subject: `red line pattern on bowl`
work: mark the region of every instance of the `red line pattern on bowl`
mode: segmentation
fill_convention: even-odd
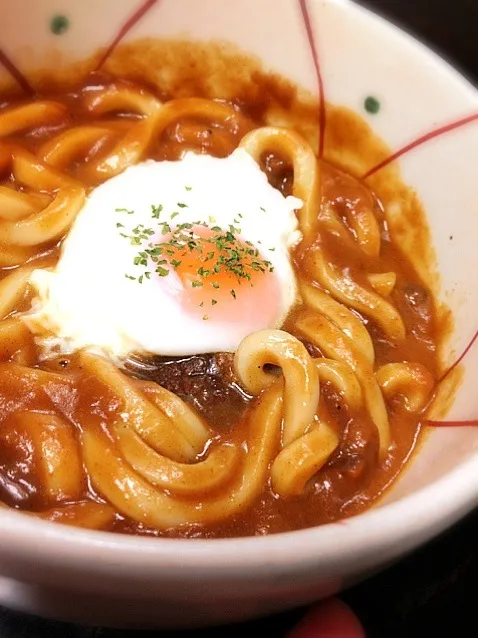
[[[464,420],[452,420],[448,421],[436,420],[427,420],[422,423],[425,425],[435,427],[455,427],[478,426],[478,419],[466,419]],[[455,362],[448,368],[438,381],[440,385],[463,360],[472,348],[478,338],[478,330],[477,330],[465,349]]]
[[[10,74],[26,94],[34,94],[34,90],[26,78],[22,73],[4,52],[0,48],[0,63]]]
[[[478,419],[470,420],[444,421],[440,421],[428,420],[423,422],[423,424],[432,427],[478,427]]]
[[[142,18],[159,0],[145,0],[132,15],[131,15],[120,29],[114,39],[105,51],[97,65],[96,70],[100,69],[111,55],[115,49],[128,33]]]
[[[478,120],[478,113],[476,113],[448,124],[439,128],[433,130],[425,134],[398,150],[371,169],[361,177],[362,179],[366,179],[379,171],[406,154],[431,140],[441,136],[447,133],[467,125]]]
[[[477,330],[469,343],[463,352],[460,356],[455,362],[442,376],[437,383],[442,383],[451,373],[463,360],[468,353],[471,349],[478,338],[478,330]]]
[[[316,73],[319,95],[319,150],[318,155],[320,159],[323,157],[326,125],[326,113],[325,90],[319,57],[315,37],[310,18],[308,7],[307,0],[299,0],[299,4],[311,51],[313,61]]]

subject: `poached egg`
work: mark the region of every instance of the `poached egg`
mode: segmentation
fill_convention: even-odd
[[[187,152],[179,161],[145,161],[106,181],[91,192],[63,243],[59,261],[54,269],[36,269],[30,277],[36,293],[31,311],[23,317],[47,354],[67,354],[83,348],[99,352],[118,360],[133,352],[178,356],[223,351],[234,351],[245,336],[257,330],[281,326],[296,298],[296,284],[289,251],[301,238],[295,211],[303,206],[301,200],[291,196],[285,197],[268,183],[267,178],[253,158],[240,148],[227,157],[219,158]]]

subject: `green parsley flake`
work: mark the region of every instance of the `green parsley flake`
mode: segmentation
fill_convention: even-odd
[[[163,207],[161,204],[157,206],[151,205],[152,214],[152,218],[155,219],[159,219],[161,213],[163,209]]]
[[[157,222],[156,228],[148,228],[139,223],[129,234],[120,231],[120,236],[129,240],[130,244],[139,248],[133,259],[133,265],[146,269],[137,279],[140,284],[144,278],[150,279],[151,271],[147,269],[150,264],[154,265],[156,273],[162,277],[167,276],[172,268],[179,268],[182,262],[178,257],[185,257],[188,253],[195,252],[199,253],[197,258],[198,264],[197,274],[205,282],[210,276],[223,272],[234,275],[240,285],[245,280],[251,282],[252,272],[274,272],[270,261],[262,259],[258,250],[250,241],[242,242],[236,236],[242,232],[237,225],[238,219],[225,230],[217,225],[210,227],[207,223],[200,221],[191,223],[187,222],[180,224],[173,230],[167,222]],[[159,220],[163,205],[151,206],[152,218]],[[195,227],[205,227],[211,232],[212,236],[203,237],[194,232]],[[152,237],[159,232],[170,237],[161,241],[152,241]],[[191,283],[194,288],[203,286],[203,281],[197,280]],[[220,288],[219,282],[211,282],[214,289]],[[134,212],[127,209],[116,209],[122,212]],[[178,203],[179,208],[187,207],[186,204]],[[179,214],[175,211],[171,216],[171,220]],[[235,290],[231,289],[231,295],[236,298]],[[132,275],[125,275],[129,279],[136,280]],[[214,218],[209,217],[210,223],[215,223]],[[122,224],[118,223],[116,228],[123,228]],[[237,217],[243,217],[238,212]]]

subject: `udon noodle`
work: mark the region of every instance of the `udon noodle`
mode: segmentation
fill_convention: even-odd
[[[391,239],[380,202],[368,186],[317,157],[308,141],[296,131],[272,125],[254,115],[247,105],[198,97],[163,100],[143,87],[113,78],[91,78],[77,89],[29,101],[7,101],[0,110],[0,264],[2,271],[0,286],[0,496],[5,503],[40,517],[81,526],[135,533],[212,536],[275,532],[335,520],[359,511],[375,499],[399,470],[413,445],[423,413],[432,398],[438,373],[435,307],[432,295]],[[30,308],[33,292],[28,280],[33,269],[55,265],[63,239],[92,188],[146,158],[176,159],[187,149],[224,157],[239,145],[263,167],[273,185],[305,202],[298,214],[303,239],[293,255],[300,297],[281,330],[263,330],[247,336],[234,354],[214,357],[215,373],[187,371],[192,362],[139,359],[121,366],[88,351],[46,360],[21,315]],[[171,387],[157,371],[179,370]],[[187,387],[186,379],[199,381]]]

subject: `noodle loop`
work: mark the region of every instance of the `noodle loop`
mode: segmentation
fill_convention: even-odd
[[[236,353],[235,360],[235,368],[241,382],[248,391],[255,395],[275,381],[274,376],[264,371],[264,366],[269,363],[280,367],[285,381],[284,414],[284,431],[283,436],[284,444],[288,445],[301,436],[307,431],[314,418],[319,397],[319,380],[317,370],[303,345],[291,335],[283,331],[265,330],[251,334],[242,341]]]
[[[14,448],[25,446],[30,450],[36,465],[38,478],[44,495],[50,503],[73,500],[79,497],[82,491],[83,472],[79,454],[79,449],[72,426],[55,415],[27,411],[18,413],[12,416],[3,427],[2,434],[2,440]]]
[[[297,197],[303,201],[303,206],[299,213],[300,225],[302,231],[307,238],[311,235],[316,225],[317,216],[315,208],[315,203],[319,195],[320,178],[318,162],[311,148],[301,136],[294,132],[286,129],[271,127],[262,127],[251,132],[242,139],[240,145],[259,163],[263,155],[267,152],[273,152],[287,159],[293,167],[294,178],[293,183],[293,195]]]
[[[85,202],[85,191],[80,188],[65,188],[58,191],[53,200],[45,209],[25,219],[16,222],[0,221],[0,242],[21,246],[31,246],[53,241],[63,235],[68,229]]]
[[[377,380],[386,399],[389,400],[393,399],[396,395],[401,395],[403,408],[407,411],[413,413],[420,412],[425,408],[429,401],[435,384],[435,380],[428,370],[422,364],[405,362],[401,363],[396,363],[385,364],[377,372]]]
[[[0,138],[14,134],[26,129],[34,128],[60,120],[66,113],[66,109],[63,104],[54,102],[43,102],[39,101],[14,108],[8,109],[0,113]]]
[[[321,314],[308,311],[302,313],[296,323],[297,328],[303,336],[316,345],[329,357],[348,364],[357,377],[361,385],[366,406],[373,421],[377,427],[380,439],[380,445],[381,457],[385,456],[390,444],[390,430],[388,417],[383,397],[376,379],[371,365],[356,348],[354,342],[348,337],[329,320]]]

